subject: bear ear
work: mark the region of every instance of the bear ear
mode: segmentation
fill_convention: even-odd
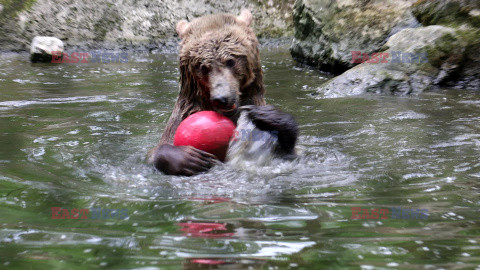
[[[178,22],[176,27],[176,31],[180,38],[183,38],[188,28],[189,24],[186,20],[182,20]]]
[[[237,20],[247,25],[248,26],[250,26],[251,23],[253,18],[252,15],[252,13],[248,10],[242,10],[241,14],[238,17],[237,15]]]

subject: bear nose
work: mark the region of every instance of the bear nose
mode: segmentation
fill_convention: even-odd
[[[212,97],[212,101],[214,106],[220,108],[224,108],[228,107],[228,98],[224,96],[221,96],[217,95]]]

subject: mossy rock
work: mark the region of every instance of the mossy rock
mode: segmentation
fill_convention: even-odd
[[[478,89],[480,85],[480,58],[477,53],[480,48],[480,34],[478,30],[465,30],[461,31],[442,26],[435,25],[426,27],[405,29],[390,38],[384,47],[385,53],[389,53],[388,63],[363,63],[328,81],[318,89],[318,94],[323,94],[327,97],[338,97],[362,94],[367,92],[397,94],[402,94],[420,93],[434,86],[448,86],[469,89]],[[392,53],[396,51],[412,54],[426,54],[428,61],[415,61],[396,63],[392,60]]]
[[[428,26],[429,25],[444,25],[452,27],[458,27],[462,25],[467,25],[476,28],[480,28],[480,1],[476,0],[437,0],[433,1],[425,0],[420,0],[412,6],[412,12],[422,25]]]
[[[59,5],[50,0],[0,0],[0,49],[20,51],[28,49],[33,36],[55,36],[64,41],[66,45],[87,48],[111,48],[116,49],[120,47],[153,48],[161,47],[167,40],[176,39],[175,24],[182,19],[191,19],[197,16],[215,13],[228,13],[239,14],[242,9],[250,9],[254,17],[253,29],[262,37],[284,37],[292,34],[292,17],[290,12],[294,0],[271,0],[223,1],[219,0],[203,1],[190,1],[187,6],[183,1],[151,0],[120,1],[108,0],[88,1],[64,1]]]
[[[404,28],[418,26],[418,23],[409,10],[409,1],[364,1],[358,0],[350,1],[342,0],[338,1],[322,0],[297,0],[293,9],[294,34],[294,41],[291,48],[291,54],[297,61],[317,67],[324,71],[340,74],[349,68],[353,67],[351,51],[360,51],[368,53],[378,52],[389,37]]]
[[[0,18],[13,18],[11,17],[6,17],[9,16],[15,16],[18,12],[26,10],[32,6],[36,1],[37,0],[0,0],[0,4],[2,8],[0,12],[1,16]]]

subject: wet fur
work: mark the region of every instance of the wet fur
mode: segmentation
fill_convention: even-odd
[[[263,130],[278,130],[279,144],[283,154],[289,156],[294,156],[294,147],[296,142],[298,130],[297,125],[292,116],[277,110],[272,106],[265,106],[263,78],[263,73],[259,57],[258,42],[256,37],[249,25],[251,21],[251,12],[244,12],[239,16],[224,14],[210,15],[196,19],[189,23],[185,21],[178,22],[177,31],[181,38],[179,67],[180,73],[180,92],[171,116],[164,132],[157,146],[149,152],[149,163],[154,164],[156,168],[168,174],[176,174],[191,175],[211,167],[213,162],[205,162],[210,158],[207,153],[202,153],[198,150],[187,147],[176,147],[172,145],[176,130],[182,120],[194,113],[205,110],[214,110],[210,97],[210,90],[207,83],[195,75],[200,64],[204,65],[215,64],[235,56],[241,61],[241,74],[236,74],[240,88],[236,94],[240,106],[251,105],[245,108],[256,125]],[[236,123],[239,115],[239,110],[231,119]],[[169,164],[162,164],[161,160]]]
[[[183,35],[180,47],[180,92],[174,108],[165,130],[157,146],[149,152],[149,161],[153,164],[153,154],[162,144],[173,144],[173,138],[177,128],[183,119],[196,112],[213,109],[211,104],[209,95],[202,88],[199,82],[195,80],[193,68],[197,65],[200,60],[205,58],[209,61],[215,61],[213,53],[204,53],[209,52],[211,47],[215,48],[219,48],[223,50],[220,54],[226,57],[232,54],[242,55],[246,56],[248,65],[247,69],[252,73],[248,76],[250,81],[245,81],[240,93],[240,105],[253,105],[260,106],[265,105],[264,95],[263,74],[259,57],[258,42],[251,28],[244,24],[238,24],[236,16],[228,14],[216,14],[203,17],[195,20],[190,23],[189,28]],[[208,32],[212,33],[207,40],[204,35]],[[220,44],[224,45],[228,44],[230,45],[220,48]],[[197,42],[204,39],[207,43]],[[218,44],[213,46],[211,43]],[[228,35],[224,34],[227,31]]]

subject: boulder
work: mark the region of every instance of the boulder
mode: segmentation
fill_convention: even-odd
[[[472,45],[478,34],[472,34],[471,42],[463,36],[465,32],[459,32],[452,28],[434,25],[426,27],[405,29],[389,38],[383,49],[388,55],[386,63],[370,60],[371,63],[365,62],[328,81],[317,90],[317,94],[322,94],[326,97],[339,97],[362,94],[368,92],[402,94],[419,93],[434,85],[445,85],[459,81],[459,75],[466,70],[476,70],[477,73],[472,72],[470,79],[471,86],[474,88],[479,86],[478,81],[474,81],[479,68],[468,68],[469,58],[469,51],[472,50]]]
[[[291,47],[291,54],[297,61],[317,67],[324,71],[340,74],[349,68],[353,67],[351,51],[359,51],[369,53],[378,52],[390,36],[405,28],[419,26],[418,22],[409,10],[413,0],[386,0],[382,1],[368,0],[339,0],[335,1],[325,0],[296,0],[293,12],[294,34],[294,40]]]
[[[455,27],[465,25],[476,28],[480,28],[480,1],[476,0],[439,0],[433,1],[419,0],[412,7],[412,12],[417,19],[424,25],[445,25]]]
[[[294,0],[270,0],[266,1],[250,0],[234,0],[230,1],[218,0],[184,0],[180,1],[160,0],[126,0],[66,1],[50,0],[0,1],[5,6],[0,13],[0,50],[25,50],[33,37],[45,35],[58,37],[73,47],[120,49],[131,47],[149,50],[168,47],[171,43],[174,51],[177,47],[175,25],[181,19],[191,20],[202,15],[217,13],[230,13],[239,14],[242,9],[250,9],[254,17],[253,26],[256,33],[259,37],[280,37],[291,36],[293,31],[291,10]]]
[[[442,25],[451,27],[456,29],[458,34],[465,45],[465,52],[463,56],[463,62],[457,73],[450,77],[450,80],[445,82],[446,86],[465,89],[480,89],[480,54],[478,53],[480,50],[480,1],[476,0],[439,0],[433,1],[419,0],[412,6],[412,12],[417,19],[425,26],[432,25]]]
[[[32,62],[51,62],[53,54],[59,56],[63,54],[64,48],[63,42],[59,39],[54,37],[42,36],[36,36],[32,41],[30,51],[30,58]]]

